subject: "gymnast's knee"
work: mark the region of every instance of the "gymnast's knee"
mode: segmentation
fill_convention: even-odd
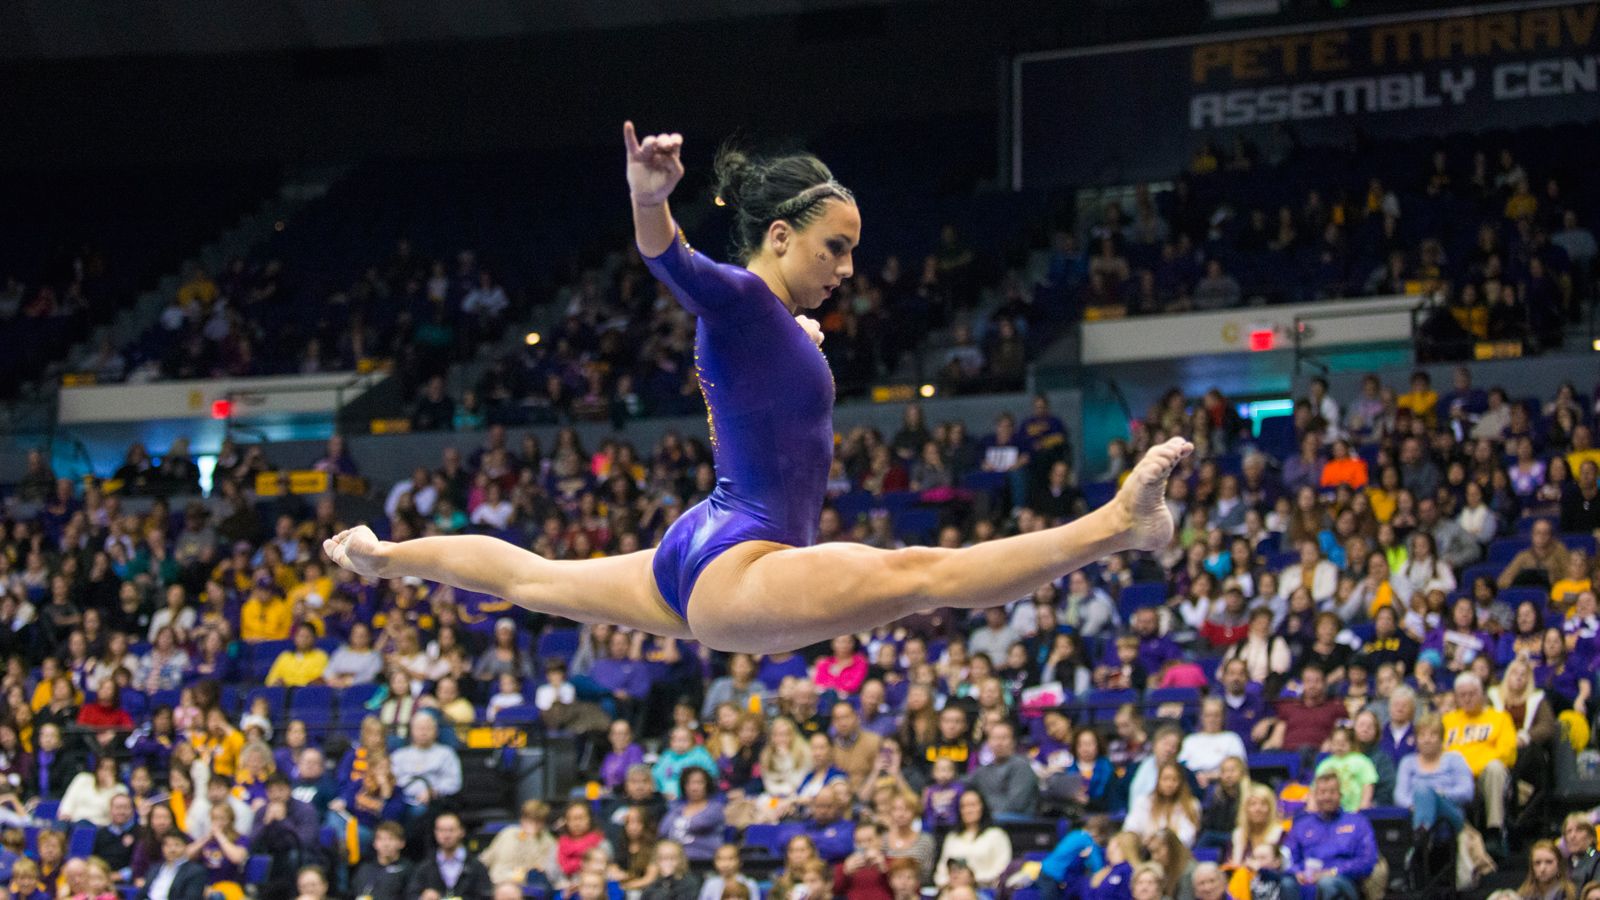
[[[882,585],[887,586],[887,592],[905,599],[916,611],[933,605],[941,593],[940,584],[947,579],[941,569],[952,554],[948,549],[920,546],[911,546],[890,551],[883,556]]]

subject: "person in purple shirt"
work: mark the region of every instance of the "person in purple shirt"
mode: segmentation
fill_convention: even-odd
[[[1147,673],[1158,673],[1168,661],[1181,658],[1183,653],[1176,643],[1159,634],[1159,622],[1157,611],[1151,607],[1146,607],[1136,611],[1131,618],[1130,629],[1140,640],[1138,655],[1138,661]],[[1111,648],[1113,658],[1108,664],[1115,665],[1114,648]]]
[[[312,805],[292,797],[290,779],[282,772],[274,772],[266,778],[266,803],[261,814],[255,820],[251,843],[261,848],[288,848],[317,846],[321,819]]]
[[[1388,704],[1388,722],[1381,728],[1379,748],[1398,764],[1406,757],[1416,752],[1417,744],[1414,722],[1416,711],[1416,695],[1412,688],[1402,685],[1391,692]]]
[[[1314,490],[1319,486],[1321,471],[1325,460],[1321,451],[1322,435],[1313,431],[1307,431],[1300,440],[1300,450],[1296,455],[1284,460],[1281,468],[1282,476],[1281,481],[1286,489],[1295,492],[1298,498],[1300,492],[1306,489]]]
[[[1035,763],[1036,770],[1054,767],[1064,769],[1072,764],[1074,734],[1071,722],[1065,712],[1059,709],[1051,709],[1044,713],[1042,733],[1027,756]]]
[[[762,658],[759,669],[758,679],[771,691],[776,691],[785,677],[807,678],[809,673],[805,659],[797,654],[789,652],[768,655]]]
[[[684,769],[680,776],[680,799],[672,803],[659,827],[659,833],[664,838],[675,841],[683,846],[685,856],[691,863],[706,863],[711,861],[722,843],[726,822],[723,803],[714,795],[710,775],[701,768]]]
[[[1567,707],[1576,709],[1584,715],[1592,689],[1593,669],[1575,654],[1569,655],[1559,629],[1551,628],[1546,631],[1544,638],[1544,663],[1534,668],[1534,681],[1540,687],[1559,697]]]
[[[1270,717],[1265,704],[1261,686],[1249,681],[1248,664],[1242,659],[1232,659],[1223,665],[1220,679],[1221,697],[1224,703],[1224,730],[1238,734],[1248,745],[1253,746],[1259,739],[1255,732],[1262,721]]]
[[[884,737],[894,733],[898,727],[897,717],[887,700],[887,692],[882,682],[876,679],[868,679],[863,685],[854,702],[858,707],[862,730]]]
[[[1293,862],[1292,871],[1301,886],[1303,900],[1328,900],[1361,897],[1360,885],[1371,874],[1377,863],[1376,839],[1370,821],[1361,814],[1345,812],[1340,805],[1340,780],[1337,774],[1329,772],[1315,778],[1306,812],[1297,817],[1283,843]]]
[[[957,767],[955,762],[947,757],[934,761],[931,772],[932,781],[923,792],[923,818],[925,830],[930,833],[939,828],[953,827],[959,823],[959,801],[966,788],[957,778]]]
[[[629,768],[644,762],[644,751],[634,740],[632,725],[627,720],[619,719],[613,721],[608,731],[608,738],[610,749],[603,759],[600,768],[601,782],[608,790],[615,792],[621,789]]]
[[[854,851],[854,823],[843,816],[843,806],[834,790],[823,790],[810,803],[811,817],[804,822],[805,833],[815,844],[819,856],[830,864],[841,862]]]
[[[632,658],[629,634],[617,630],[609,638],[606,656],[596,660],[589,674],[591,679],[609,692],[616,704],[618,717],[631,719],[638,710],[639,704],[648,696],[652,682],[651,675],[652,665],[641,660]]]

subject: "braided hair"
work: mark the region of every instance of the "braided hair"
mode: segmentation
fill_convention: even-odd
[[[739,264],[746,264],[760,249],[769,226],[776,221],[785,221],[797,229],[803,228],[819,216],[826,201],[833,198],[854,204],[854,195],[833,178],[831,171],[814,155],[801,153],[768,158],[756,158],[725,144],[718,152],[714,165],[717,204],[732,209],[734,217],[729,253]]]

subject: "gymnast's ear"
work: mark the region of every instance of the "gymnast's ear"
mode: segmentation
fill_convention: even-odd
[[[786,220],[779,219],[774,221],[767,227],[766,240],[768,246],[775,255],[780,257],[784,255],[791,245],[796,232],[792,225]]]

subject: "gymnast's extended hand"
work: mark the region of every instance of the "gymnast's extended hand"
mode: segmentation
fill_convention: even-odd
[[[679,156],[684,139],[681,134],[674,133],[648,136],[642,142],[638,139],[632,122],[627,120],[624,124],[624,136],[627,155],[627,178],[634,203],[642,207],[659,206],[665,202],[686,171]]]
[[[383,550],[387,542],[380,541],[370,527],[362,525],[344,531],[324,541],[324,551],[335,563],[365,578],[388,578]]]
[[[636,243],[641,253],[648,257],[655,257],[665,252],[676,237],[677,231],[666,200],[685,173],[680,157],[683,138],[677,133],[647,136],[642,142],[638,139],[632,121],[626,121],[623,128],[626,156],[626,173],[631,196]]]

